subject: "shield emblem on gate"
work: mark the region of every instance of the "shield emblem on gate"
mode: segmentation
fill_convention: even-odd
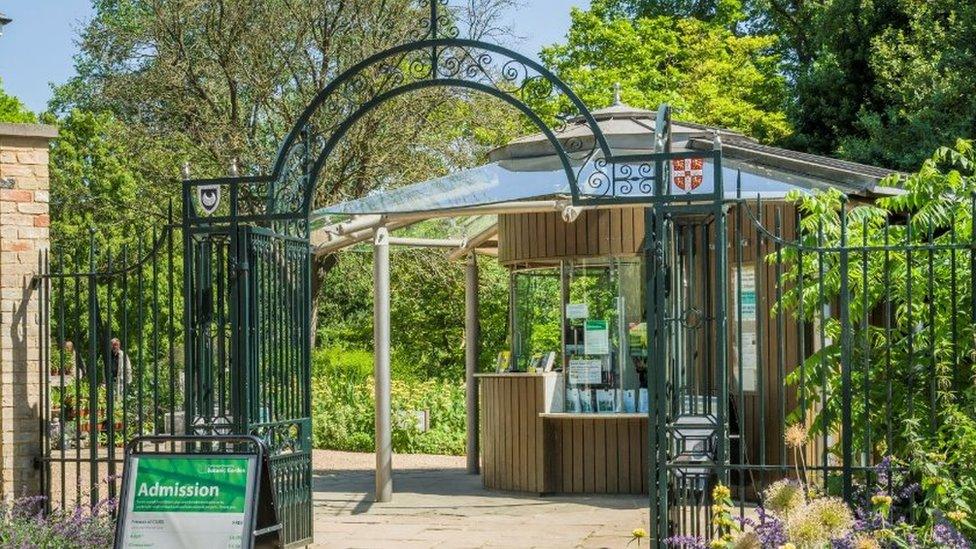
[[[701,185],[703,181],[703,174],[704,162],[702,158],[687,158],[685,159],[676,159],[672,160],[672,176],[673,184],[680,189],[687,192],[693,191]]]
[[[220,187],[217,185],[207,185],[198,187],[197,188],[197,193],[198,203],[207,216],[213,214],[218,208],[220,201]]]

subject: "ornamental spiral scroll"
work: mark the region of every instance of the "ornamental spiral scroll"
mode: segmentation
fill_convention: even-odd
[[[355,122],[380,104],[405,93],[431,87],[465,88],[495,96],[521,111],[545,134],[561,162],[574,192],[579,189],[580,165],[591,161],[599,151],[608,157],[610,152],[599,128],[586,108],[570,89],[549,71],[534,61],[496,45],[461,39],[436,38],[398,46],[372,56],[340,76],[322,91],[310,105],[286,140],[278,159],[268,202],[268,213],[301,216],[310,211],[318,175],[337,144]],[[587,126],[593,138],[579,132],[563,135],[571,127]]]
[[[409,38],[416,41],[427,39],[447,38],[451,39],[460,37],[460,29],[457,25],[455,14],[449,5],[449,0],[419,0],[418,5],[420,17],[414,30],[409,34]]]
[[[604,158],[596,158],[592,163],[592,171],[580,179],[585,181],[584,187],[586,198],[620,198],[653,195],[656,178],[656,172],[654,164],[650,162],[611,162]]]

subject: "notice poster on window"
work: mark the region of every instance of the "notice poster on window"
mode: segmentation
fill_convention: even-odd
[[[598,384],[602,382],[602,360],[598,359],[571,359],[569,362],[568,374],[569,384],[575,385]]]
[[[609,335],[608,322],[605,320],[587,319],[584,324],[584,354],[589,355],[606,355],[610,353],[609,344]]]
[[[570,303],[566,305],[566,319],[585,319],[588,315],[588,305],[585,303]]]
[[[741,376],[740,383],[744,391],[757,391],[757,369],[758,359],[757,330],[757,304],[755,267],[743,265],[741,269],[733,269],[732,276],[732,284],[735,289],[734,295],[733,314],[737,315],[741,312],[741,319],[737,319],[737,324],[742,336],[736,339],[736,345],[741,340],[741,349],[737,349],[737,357],[741,357],[741,364],[735,370],[735,374],[738,378],[741,367]]]
[[[245,546],[245,536],[250,536],[252,501],[256,470],[256,457],[242,456],[191,456],[177,455],[132,456],[128,461],[128,486],[124,496],[120,547],[159,548],[184,548],[207,547],[235,548]]]

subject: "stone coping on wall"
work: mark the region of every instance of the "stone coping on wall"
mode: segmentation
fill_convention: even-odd
[[[42,124],[0,123],[0,136],[19,137],[56,138],[58,135],[58,128],[52,125]]]

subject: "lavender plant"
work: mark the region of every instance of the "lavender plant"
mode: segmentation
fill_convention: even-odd
[[[0,547],[27,549],[61,549],[65,548],[92,549],[110,547],[113,542],[115,521],[112,514],[117,503],[112,499],[102,500],[92,507],[81,506],[71,510],[60,510],[44,514],[44,498],[40,496],[17,498],[10,503],[0,505]]]

